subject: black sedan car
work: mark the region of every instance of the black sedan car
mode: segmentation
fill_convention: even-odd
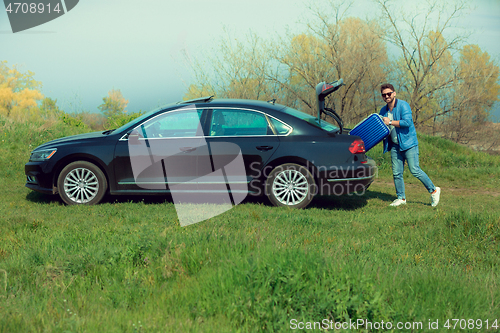
[[[272,102],[248,100],[214,99],[208,97],[174,104],[152,111],[117,129],[62,138],[48,142],[36,148],[25,166],[26,187],[43,193],[56,194],[67,204],[98,204],[106,193],[113,195],[140,195],[169,193],[200,194],[227,193],[233,204],[241,202],[247,194],[267,196],[273,205],[303,208],[310,203],[314,195],[340,195],[352,193],[363,193],[374,179],[377,168],[374,161],[366,157],[363,141],[359,137],[346,134],[339,125]]]

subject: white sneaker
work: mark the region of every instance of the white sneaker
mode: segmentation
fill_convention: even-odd
[[[390,206],[394,206],[393,207],[406,204],[406,199],[397,199],[393,201],[390,205]]]
[[[436,207],[438,204],[439,203],[441,190],[440,187],[436,187],[436,188],[435,192],[431,194],[431,205],[432,207]]]

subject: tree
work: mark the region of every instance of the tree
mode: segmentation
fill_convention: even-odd
[[[377,89],[385,79],[383,65],[387,60],[386,48],[379,34],[380,27],[376,21],[367,21],[352,17],[342,18],[341,6],[335,6],[334,14],[317,11],[318,24],[309,25],[309,33],[293,36],[289,43],[280,43],[284,46],[275,57],[282,65],[286,67],[288,76],[271,78],[289,89],[303,104],[300,108],[312,114],[316,114],[316,100],[313,88],[321,81],[331,81],[342,78],[346,86],[330,96],[330,104],[333,104],[345,122],[354,123],[376,110],[378,98]],[[334,17],[336,21],[330,22],[329,17]]]
[[[451,139],[457,142],[467,143],[474,136],[476,131],[483,127],[488,119],[488,115],[496,102],[499,101],[500,85],[498,84],[499,74],[499,67],[491,60],[487,52],[482,52],[478,45],[467,45],[460,51],[460,60],[458,64],[458,73],[459,81],[454,91],[442,107],[449,110],[451,106],[445,104],[452,104],[454,108],[445,119],[443,123],[446,128],[446,136]]]
[[[266,100],[276,99],[279,103],[287,105],[312,114],[316,114],[315,86],[322,81],[332,81],[343,77],[346,86],[331,96],[329,104],[334,104],[346,122],[354,122],[376,110],[375,93],[385,77],[382,64],[387,60],[386,48],[378,32],[380,28],[376,22],[352,18],[342,19],[341,6],[336,6],[334,15],[318,11],[319,24],[309,25],[307,33],[292,34],[274,41],[265,41],[252,33],[245,44],[228,36],[220,42],[215,56],[204,55],[205,62],[190,62],[197,83],[189,87],[185,99],[210,95],[225,98],[244,98]],[[335,21],[331,22],[328,17],[335,17]]]
[[[56,119],[60,117],[64,112],[57,107],[57,99],[55,100],[51,98],[47,97],[45,97],[42,101],[42,102],[39,109],[40,111],[40,115],[43,119],[56,118]]]
[[[453,58],[454,53],[460,49],[460,44],[464,42],[467,36],[459,35],[448,38],[444,38],[452,26],[452,22],[466,9],[464,2],[455,3],[450,9],[445,2],[428,2],[426,7],[419,4],[420,10],[415,14],[406,13],[396,9],[396,3],[388,0],[375,0],[379,5],[385,18],[388,23],[386,39],[400,49],[401,57],[390,65],[390,77],[399,87],[400,97],[408,102],[413,112],[415,127],[425,125],[433,126],[439,117],[453,111],[455,106],[450,104],[448,108],[442,108],[443,103],[457,84],[459,79],[457,73],[457,65]],[[434,28],[429,28],[433,21],[438,22]]]
[[[123,96],[120,90],[113,89],[108,92],[108,96],[103,98],[103,103],[97,108],[108,118],[118,116],[127,112],[125,109],[127,107],[128,101]]]
[[[19,71],[15,64],[11,69],[7,65],[7,61],[0,61],[0,115],[19,120],[25,120],[32,116],[37,114],[38,108],[37,102],[43,98],[43,96],[39,90],[41,87],[41,83],[33,79],[34,73],[30,71],[24,73]]]
[[[273,94],[270,90],[271,87],[266,80],[262,69],[267,67],[270,59],[263,54],[263,41],[254,34],[250,34],[246,44],[240,41],[233,39],[227,31],[225,37],[221,39],[217,48],[212,54],[204,54],[203,61],[187,59],[193,71],[196,83],[189,86],[188,91],[183,99],[189,99],[213,95],[219,98],[271,99]]]
[[[191,98],[212,95],[224,98],[276,99],[278,102],[315,115],[316,109],[315,86],[322,81],[328,82],[341,78],[346,85],[328,97],[327,106],[333,106],[347,124],[354,124],[370,113],[377,112],[383,103],[380,97],[380,85],[385,82],[392,82],[397,89],[398,97],[409,102],[413,112],[415,126],[438,134],[449,135],[443,132],[455,131],[454,138],[461,137],[468,119],[477,124],[486,117],[494,102],[498,100],[497,75],[498,66],[477,48],[462,46],[468,37],[464,34],[452,35],[453,22],[466,10],[465,2],[455,2],[451,7],[436,0],[432,0],[412,14],[407,9],[401,10],[397,8],[398,3],[391,0],[374,0],[381,9],[384,19],[368,20],[345,16],[349,7],[335,0],[331,0],[331,11],[325,11],[324,6],[316,11],[316,20],[308,24],[305,33],[291,34],[273,40],[264,40],[253,34],[244,43],[229,36],[220,42],[215,56],[204,56],[205,63],[197,62],[192,67],[198,82],[190,86],[185,98]],[[401,53],[389,60],[386,46],[391,44],[395,45]],[[485,87],[484,94],[478,94],[474,99],[466,94],[467,90],[480,92]]]
[[[443,2],[431,1],[414,15],[396,9],[396,2],[385,0],[376,0],[380,7],[388,23],[386,39],[400,49],[402,56],[392,63],[389,69],[390,77],[398,87],[399,96],[409,102],[413,112],[415,126],[432,131],[433,135],[439,133],[457,142],[467,143],[479,127],[483,125],[494,104],[498,99],[499,90],[498,77],[499,69],[486,52],[482,52],[477,45],[463,45],[467,39],[467,34],[450,34],[454,23],[467,8],[464,1],[456,2],[450,6]]]

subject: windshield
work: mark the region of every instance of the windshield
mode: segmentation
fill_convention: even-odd
[[[337,126],[325,120],[321,120],[320,123],[317,118],[313,116],[297,110],[288,107],[282,110],[282,111],[293,116],[294,116],[307,122],[328,132],[336,132],[340,130],[341,129]]]

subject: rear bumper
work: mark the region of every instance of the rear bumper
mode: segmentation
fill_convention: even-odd
[[[369,159],[362,166],[354,168],[338,169],[330,170],[320,173],[318,178],[317,185],[318,186],[317,195],[335,195],[337,196],[355,193],[359,194],[363,194],[377,176],[378,172],[378,168],[374,160]]]

